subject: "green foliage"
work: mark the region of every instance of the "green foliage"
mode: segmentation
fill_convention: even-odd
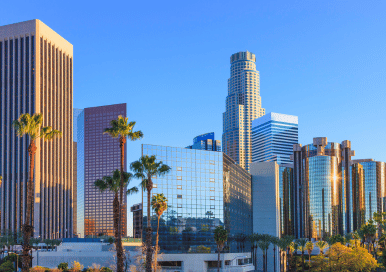
[[[102,267],[100,271],[101,272],[113,272],[113,270],[107,267]]]
[[[8,260],[9,261],[6,261],[0,265],[0,271],[3,272],[13,272],[14,270],[14,263]]]
[[[222,248],[227,240],[228,240],[228,231],[223,227],[225,226],[219,225],[221,226],[217,226],[214,231],[214,238],[219,248],[222,249]]]
[[[202,245],[196,247],[198,248],[196,249],[197,253],[209,253],[211,252],[211,248],[210,247],[206,247]]]
[[[328,244],[324,241],[320,240],[321,241],[316,242],[316,246],[319,248],[321,256],[322,255],[324,254],[324,250],[327,248]]]
[[[12,124],[16,132],[19,137],[23,137],[25,135],[29,135],[32,140],[37,140],[35,139],[41,138],[47,141],[53,140],[53,139],[62,137],[62,132],[53,129],[49,126],[45,127],[41,127],[43,123],[43,114],[39,113],[31,115],[27,113],[25,114],[21,114],[18,120],[14,120]]]
[[[146,155],[141,157],[138,161],[134,161],[130,166],[131,170],[134,172],[136,177],[142,180],[141,182],[141,186],[143,190],[151,190],[153,186],[151,179],[154,177],[158,177],[163,176],[168,173],[172,169],[167,165],[162,162],[163,161],[156,162],[156,156],[153,155],[151,156]]]
[[[111,137],[116,138],[121,137],[125,138],[129,138],[129,140],[134,141],[143,138],[143,133],[140,131],[133,132],[134,127],[136,123],[137,122],[129,122],[127,117],[122,117],[124,116],[119,115],[117,119],[115,120],[110,121],[110,123],[111,127],[104,130],[104,133],[108,133]]]
[[[167,208],[168,207],[167,202],[168,201],[164,194],[157,194],[152,196],[151,205],[153,209],[158,216],[161,216],[163,213]]]
[[[58,265],[58,269],[60,269],[64,271],[68,271],[68,263],[61,263]]]
[[[371,243],[374,241],[377,230],[377,228],[373,220],[369,220],[366,224],[363,224],[358,232],[359,233],[363,236],[365,242],[370,243]]]
[[[345,244],[345,238],[339,234],[332,236],[328,239],[329,244],[334,245],[332,244],[338,243]]]
[[[21,258],[17,256],[17,254],[12,253],[6,256],[2,259],[0,261],[0,265],[4,263],[4,262],[11,261],[13,263],[15,263],[17,259],[18,261],[18,267],[22,267],[20,266],[22,265]]]
[[[120,171],[117,168],[114,172],[113,170],[112,176],[105,176],[101,179],[99,179],[94,182],[94,186],[100,190],[102,192],[108,190],[115,193],[119,192],[120,187],[121,175]],[[123,172],[123,187],[126,189],[133,177],[132,173]],[[132,187],[126,191],[126,195],[129,195],[138,192],[138,188],[136,187]]]

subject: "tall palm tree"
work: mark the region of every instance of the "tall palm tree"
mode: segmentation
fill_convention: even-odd
[[[304,254],[306,247],[306,245],[308,241],[306,238],[300,238],[302,239],[298,239],[297,241],[299,245],[299,248],[302,254],[302,271],[305,271],[304,264]]]
[[[218,256],[218,272],[220,272],[220,263],[221,263],[220,259],[220,255],[223,248],[228,238],[228,233],[224,226],[220,225],[219,227],[218,225],[214,231],[214,238],[216,242],[217,246]]]
[[[311,265],[311,254],[313,250],[314,246],[314,244],[310,241],[308,241],[305,246],[306,249],[308,253],[309,257],[309,265]]]
[[[270,241],[273,246],[273,250],[274,254],[273,253],[274,261],[274,272],[276,272],[276,247],[279,246],[279,238],[275,236],[271,236],[270,239]]]
[[[153,183],[152,181],[153,177],[157,177],[162,176],[168,173],[172,169],[167,165],[162,162],[163,161],[157,162],[156,160],[156,156],[152,155],[150,157],[146,155],[141,157],[138,161],[131,163],[130,168],[134,172],[136,177],[142,179],[141,186],[144,191],[147,190],[147,217],[146,240],[146,272],[151,272],[152,256],[152,234],[151,221],[150,214],[151,192],[153,188]]]
[[[263,254],[263,271],[266,272],[267,272],[267,251],[269,247],[270,243],[268,236],[264,235],[262,235],[262,238],[258,243],[259,248],[262,250]]]
[[[158,220],[157,227],[156,244],[155,248],[154,267],[155,272],[157,272],[157,257],[159,249],[158,247],[159,237],[159,226],[160,218],[165,210],[167,209],[167,198],[163,195],[165,194],[157,194],[152,197],[151,205],[157,216]]]
[[[118,230],[117,249],[117,272],[123,272],[124,266],[124,256],[122,242],[122,211],[123,199],[124,175],[123,177],[124,169],[124,160],[125,156],[124,151],[124,147],[126,142],[126,138],[129,138],[129,140],[134,141],[143,138],[143,133],[140,131],[133,131],[135,126],[136,122],[129,122],[127,117],[122,117],[121,115],[115,120],[110,121],[111,127],[104,130],[104,133],[108,134],[114,138],[119,138],[119,140],[121,151],[121,164],[120,171],[121,175],[120,179],[121,179],[120,183],[119,216],[118,224],[119,226]]]
[[[32,210],[33,192],[35,155],[37,150],[36,141],[41,138],[45,141],[50,141],[56,138],[62,137],[62,132],[55,130],[50,126],[42,127],[43,123],[43,117],[41,113],[31,115],[27,113],[25,114],[21,114],[18,120],[13,121],[12,125],[16,131],[17,136],[22,137],[25,135],[29,136],[30,141],[28,149],[30,162],[29,169],[29,178],[27,188],[27,200],[25,221],[22,227],[23,236],[22,251],[22,272],[28,272],[32,258],[30,255],[31,248],[30,241],[33,231],[33,222],[30,222]]]
[[[101,179],[99,179],[94,182],[94,186],[102,192],[107,190],[114,193],[113,208],[113,217],[114,233],[116,248],[117,248],[118,235],[119,225],[119,211],[120,207],[118,197],[118,193],[120,190],[121,173],[117,168],[112,174],[112,176],[105,176]],[[126,188],[126,195],[134,194],[134,193],[138,192],[138,187],[133,187],[127,190],[127,187],[133,177],[132,173],[123,172],[124,180],[123,187]]]

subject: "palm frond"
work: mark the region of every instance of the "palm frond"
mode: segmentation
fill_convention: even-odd
[[[52,127],[50,126],[46,127],[43,127],[41,132],[41,136],[44,140],[45,141],[50,141],[57,138],[61,138],[62,137],[62,133],[61,131],[52,129]]]
[[[137,187],[133,187],[129,189],[128,189],[126,193],[126,195],[131,195],[137,193],[139,191]]]

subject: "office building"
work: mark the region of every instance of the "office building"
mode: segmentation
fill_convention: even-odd
[[[249,173],[238,165],[224,153],[211,151],[152,145],[142,145],[142,155],[155,155],[157,159],[171,167],[171,171],[166,175],[153,180],[154,184],[152,195],[163,193],[168,200],[168,208],[161,217],[159,245],[163,253],[178,253],[197,252],[200,246],[204,246],[214,251],[216,246],[213,236],[213,230],[219,225],[224,225],[231,236],[242,234],[248,235],[252,233],[251,208],[251,179]],[[146,192],[143,192],[143,211],[147,210],[147,199]],[[147,213],[143,215],[143,228],[147,227]],[[152,227],[156,229],[158,221],[152,220]],[[151,216],[155,215],[153,210]]]
[[[36,144],[34,187],[32,222],[34,227],[34,236],[48,239],[69,237],[73,236],[73,214],[74,210],[73,179],[73,135],[72,131],[73,113],[73,46],[67,41],[38,19],[0,27],[0,175],[4,178],[0,189],[1,231],[19,231],[24,223],[26,214],[26,193],[29,169],[28,148],[29,140],[27,135],[22,138],[17,137],[11,124],[22,114],[27,113],[31,114],[39,113],[43,114],[43,126],[51,126],[63,133],[63,137],[49,142],[38,140]]]
[[[198,136],[193,139],[193,145],[187,146],[186,148],[192,149],[196,149],[214,151],[221,151],[221,141],[217,140],[215,140],[214,133],[215,132],[213,132],[204,134]]]
[[[73,181],[74,186],[73,191],[74,197],[74,201],[73,222],[73,228],[74,236],[77,237],[79,236],[78,228],[77,223],[78,216],[77,213],[78,212],[77,205],[78,200],[77,197],[77,189],[78,185],[77,178],[78,174],[77,169],[78,165],[77,156],[78,151],[77,150],[77,130],[78,132],[77,126],[77,122],[79,115],[84,111],[80,109],[73,109],[73,160],[74,178],[73,176],[74,183]]]
[[[290,115],[275,113],[272,112],[252,121],[252,162],[256,162],[277,161],[278,164],[287,164],[294,162],[290,158],[293,153],[293,145],[298,143],[298,117]]]
[[[133,205],[131,208],[131,212],[133,213],[133,238],[141,238],[142,236],[142,224],[143,216],[142,203],[138,203],[140,204]]]
[[[295,220],[295,236],[300,237],[315,238],[319,239],[333,235],[346,233],[352,231],[351,220],[351,207],[350,164],[351,158],[355,153],[351,148],[351,142],[346,140],[341,143],[328,142],[326,137],[313,138],[313,143],[302,147],[300,144],[294,145],[294,198],[296,203]]]
[[[351,175],[352,193],[351,193],[353,200],[352,204],[353,216],[352,218],[355,230],[358,228],[364,223],[373,218],[373,213],[377,212],[381,213],[386,211],[386,167],[384,162],[375,161],[371,159],[367,159],[365,160],[355,160],[351,161],[352,167]]]
[[[268,234],[277,237],[281,237],[282,233],[281,227],[281,217],[280,176],[285,171],[284,167],[279,166],[275,160],[271,162],[255,162],[250,165],[250,171],[252,178],[252,182],[253,216],[253,233]],[[256,260],[261,260],[263,254],[260,249],[256,249],[255,257],[253,259],[253,263],[258,271],[263,269],[261,262]],[[274,257],[273,245],[271,245],[267,251],[267,258],[273,261]],[[276,258],[276,267],[279,268],[279,250],[275,250]],[[268,262],[268,271],[274,271],[274,266],[273,262]]]
[[[256,56],[252,53],[247,51],[233,54],[230,59],[231,65],[231,75],[228,81],[228,94],[226,98],[226,109],[223,115],[223,133],[222,138],[223,146],[222,150],[226,154],[238,164],[248,171],[252,158],[252,152],[251,129],[252,121],[264,115],[266,111],[261,107],[260,84],[260,80],[259,73],[256,69]]]
[[[110,127],[110,121],[117,118],[119,115],[126,116],[126,104],[118,104],[114,105],[86,108],[78,115],[77,123],[78,131],[77,135],[78,165],[78,230],[80,237],[99,235],[114,235],[113,226],[113,205],[114,193],[107,191],[101,193],[94,185],[95,181],[105,176],[111,176],[114,170],[120,169],[120,148],[118,138],[113,138],[107,134],[103,134],[105,128]],[[127,217],[126,198],[124,198],[123,218],[122,225],[123,236],[127,236]],[[124,170],[126,172],[126,164]]]

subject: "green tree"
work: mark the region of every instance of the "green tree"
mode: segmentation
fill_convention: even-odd
[[[153,183],[152,178],[166,175],[171,169],[168,165],[165,164],[161,161],[156,163],[156,156],[152,155],[150,157],[146,155],[141,157],[138,161],[132,162],[130,168],[134,172],[136,177],[142,180],[141,183],[142,190],[147,190],[147,203],[151,204],[151,192],[153,188]],[[152,230],[151,223],[150,206],[152,205],[147,205],[147,217],[146,240],[146,272],[151,272],[152,256]]]
[[[153,196],[151,201],[151,205],[157,216],[158,221],[157,224],[157,228],[156,241],[154,262],[155,262],[154,268],[155,272],[157,272],[157,266],[158,264],[157,257],[159,249],[158,245],[159,239],[159,227],[160,219],[163,213],[167,208],[167,198],[163,195],[165,194],[157,194]]]
[[[114,240],[116,244],[116,248],[118,248],[119,244],[117,244],[119,233],[119,213],[120,205],[119,206],[118,192],[120,191],[121,177],[121,173],[117,168],[112,174],[112,176],[105,176],[101,179],[99,179],[94,182],[94,186],[102,192],[107,190],[114,193],[113,208],[113,214],[114,236]],[[133,173],[123,172],[123,186],[126,193],[124,194],[129,195],[138,192],[138,188],[134,187],[127,189],[128,186],[133,177]]]
[[[228,239],[228,233],[224,226],[220,225],[221,226],[217,226],[214,231],[214,240],[216,241],[218,254],[218,272],[220,271],[220,263],[221,263],[220,259],[220,255],[223,248],[225,244]]]
[[[45,141],[50,141],[56,138],[62,137],[62,132],[54,129],[50,126],[42,127],[43,123],[43,116],[39,113],[31,116],[27,113],[20,115],[18,120],[13,121],[12,125],[16,131],[16,133],[19,137],[23,137],[25,135],[29,136],[29,141],[30,139],[28,150],[30,162],[29,167],[29,178],[27,188],[27,194],[26,213],[25,222],[22,227],[23,236],[22,251],[22,272],[28,272],[32,258],[30,254],[31,249],[30,240],[33,233],[33,222],[30,222],[31,218],[33,195],[34,171],[35,155],[37,150],[36,141],[41,138]]]
[[[309,265],[311,262],[311,254],[313,250],[314,246],[314,244],[310,241],[308,241],[305,246],[306,249],[308,253],[309,257]]]
[[[117,272],[123,272],[124,266],[124,255],[122,241],[122,212],[123,202],[124,180],[124,158],[125,160],[124,147],[126,142],[126,138],[132,141],[138,140],[144,137],[142,131],[133,131],[135,126],[136,122],[129,122],[127,117],[117,116],[119,117],[115,120],[110,121],[111,127],[104,130],[104,133],[108,134],[114,138],[119,138],[119,142],[121,151],[121,164],[120,171],[121,175],[120,180],[120,188],[119,209],[118,232],[118,236],[116,240],[117,250]]]
[[[319,240],[321,241],[316,242],[316,246],[319,248],[320,252],[319,254],[322,255],[324,255],[324,251],[327,247],[328,245],[325,241]]]
[[[3,272],[14,272],[14,268],[15,270],[13,262],[9,261],[7,261],[3,263],[0,266],[0,271]]]
[[[370,247],[371,244],[374,248],[374,243],[377,230],[376,225],[375,225],[373,220],[369,220],[366,224],[363,224],[358,232],[359,233],[361,233],[364,238],[364,241],[367,242],[369,254],[371,250]]]
[[[270,235],[262,234],[258,243],[258,247],[262,250],[263,256],[263,271],[266,272],[267,272],[267,251],[271,242],[270,241]]]
[[[303,272],[305,271],[304,260],[304,253],[306,249],[306,245],[308,241],[307,239],[303,238],[299,239],[298,238],[297,242],[299,246],[299,250],[301,251],[302,261],[302,270]]]
[[[65,272],[66,271],[68,271],[68,263],[61,263],[58,265],[58,269],[60,269]]]

